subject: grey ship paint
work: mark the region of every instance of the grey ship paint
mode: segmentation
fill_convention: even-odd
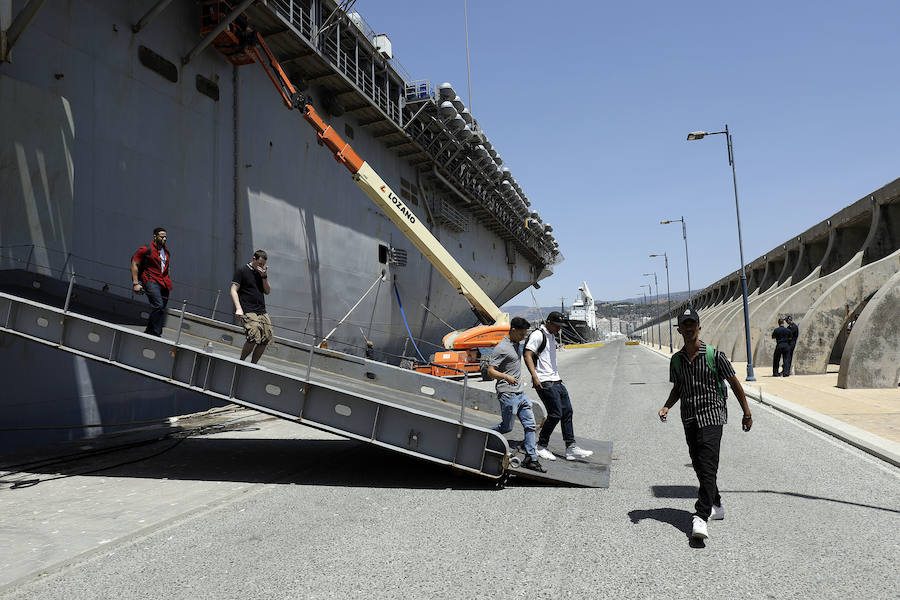
[[[198,2],[174,0],[137,34],[131,28],[155,3],[112,0],[48,0],[15,46],[8,63],[0,64],[0,180],[0,267],[5,270],[29,270],[65,280],[73,269],[81,285],[128,297],[130,257],[158,225],[168,228],[174,286],[170,308],[188,299],[188,310],[230,321],[231,307],[227,292],[234,266],[247,260],[255,248],[267,249],[273,290],[267,300],[278,335],[305,341],[326,334],[380,276],[384,279],[330,339],[330,348],[362,355],[363,332],[386,361],[413,355],[393,288],[396,283],[410,329],[427,357],[448,329],[421,306],[460,328],[475,324],[469,307],[335,162],[296,112],[287,110],[259,65],[233,66],[210,46],[183,66],[181,60],[200,40]],[[332,70],[312,80],[307,90],[317,106],[332,106],[323,115],[395,190],[401,191],[413,215],[428,222],[434,234],[498,305],[550,273],[556,252],[543,262],[497,233],[498,228],[459,193],[462,184],[407,150],[384,142],[393,123],[366,118],[376,112],[402,121],[411,112],[393,88],[404,83],[390,62],[371,56],[383,72],[372,79],[393,95],[380,108],[377,88],[368,108],[337,107],[327,81],[340,76],[324,40],[319,53],[303,60]],[[4,407],[16,406],[14,425],[32,422],[81,423],[125,421],[198,409],[205,401],[83,361],[8,340],[0,346],[3,371],[31,378],[4,394]],[[276,0],[247,12],[266,19],[268,39],[281,56],[297,46],[285,40],[330,15],[335,5],[329,2]],[[337,21],[337,47],[345,48],[352,19],[342,13]],[[18,14],[25,2],[13,1],[12,14]],[[531,214],[532,231],[541,224],[535,212]],[[355,30],[357,52],[365,45]],[[407,262],[390,260],[406,251]]]

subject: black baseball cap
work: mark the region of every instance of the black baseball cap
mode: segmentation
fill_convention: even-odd
[[[680,325],[686,321],[692,320],[699,324],[700,320],[698,313],[692,308],[689,308],[684,311],[678,315],[677,320],[678,325]]]
[[[546,319],[546,323],[551,323],[560,326],[564,326],[567,321],[563,315],[563,314],[558,311],[554,311],[549,313]]]

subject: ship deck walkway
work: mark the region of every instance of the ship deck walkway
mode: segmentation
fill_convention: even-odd
[[[178,329],[167,328],[161,338],[145,334],[132,326],[113,323],[9,293],[0,293],[0,331],[176,386],[298,423],[488,478],[502,484],[510,474],[566,484],[605,487],[609,484],[610,443],[591,442],[597,451],[590,461],[549,463],[546,475],[517,468],[510,446],[505,437],[489,428],[497,422],[497,402],[489,392],[381,363],[295,341],[278,338],[269,355],[256,365],[241,361],[235,339],[241,336],[241,328],[208,318],[170,310],[169,323],[177,316]],[[539,421],[545,413],[542,406],[535,407]]]

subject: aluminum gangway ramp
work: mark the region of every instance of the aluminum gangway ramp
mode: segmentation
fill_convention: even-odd
[[[0,292],[0,331],[163,382],[281,418],[495,480],[501,486],[510,475],[541,482],[592,487],[608,487],[611,443],[583,440],[596,454],[588,461],[544,463],[549,473],[539,474],[519,467],[515,446],[490,428],[498,422],[499,406],[493,393],[471,386],[291,340],[277,337],[258,365],[238,360],[243,328],[195,314],[170,309],[163,338],[153,337],[131,327],[55,307],[11,293]],[[534,413],[539,423],[547,412],[537,400]],[[521,427],[516,423],[510,439],[521,438]]]
[[[511,450],[501,434],[466,420],[465,407],[456,406],[456,418],[403,405],[403,394],[382,385],[357,381],[353,386],[339,376],[327,381],[315,376],[318,369],[312,369],[318,350],[310,347],[307,374],[291,374],[237,360],[182,343],[148,335],[129,328],[0,292],[0,331],[11,334],[148,377],[295,422],[489,478],[500,480],[505,474]]]

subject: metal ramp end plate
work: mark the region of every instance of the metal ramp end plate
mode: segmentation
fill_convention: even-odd
[[[558,459],[554,461],[539,459],[547,473],[541,473],[521,467],[514,468],[510,465],[509,473],[516,477],[549,484],[557,484],[584,487],[608,488],[610,483],[610,473],[612,442],[608,441],[601,441],[579,438],[578,446],[586,450],[591,450],[595,453],[586,460],[569,461],[565,459],[565,444],[551,442],[549,449]],[[519,444],[521,440],[510,440],[509,445],[512,450]],[[519,452],[518,456],[524,460],[525,456],[523,452]]]

